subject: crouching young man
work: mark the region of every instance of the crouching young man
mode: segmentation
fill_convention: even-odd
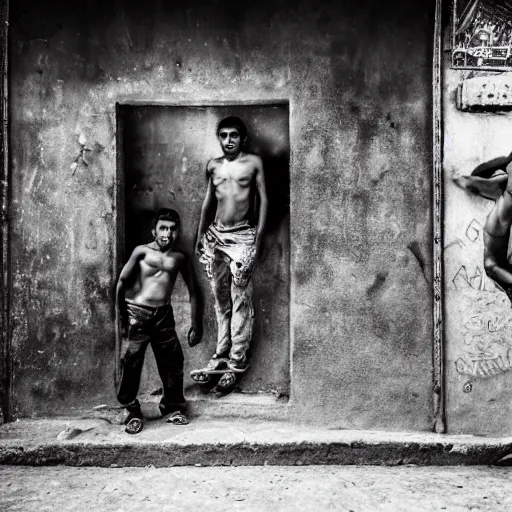
[[[124,422],[127,426],[127,432],[135,433],[141,430],[143,416],[137,396],[146,348],[151,343],[162,384],[163,393],[159,406],[162,416],[168,416],[167,422],[180,425],[188,424],[188,420],[185,414],[183,388],[183,353],[175,329],[175,324],[171,302],[171,296],[178,274],[180,272],[189,291],[191,310],[191,327],[188,334],[188,342],[191,347],[202,341],[202,322],[200,318],[195,285],[191,268],[184,254],[173,249],[179,234],[180,219],[178,213],[171,209],[160,209],[154,218],[152,232],[154,242],[136,247],[120,274],[116,292],[116,313],[122,332],[124,331],[121,359],[121,376],[117,396],[118,400],[125,409]]]

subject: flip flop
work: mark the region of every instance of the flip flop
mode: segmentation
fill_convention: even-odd
[[[200,384],[208,384],[211,380],[211,375],[210,375],[203,373],[198,373],[200,374],[191,375],[191,378],[196,382]]]
[[[222,375],[222,376],[217,385],[217,388],[223,391],[229,390],[233,389],[236,383],[236,377],[234,373],[232,372],[227,372]]]
[[[206,367],[206,369],[211,370],[219,370],[227,368],[227,364],[228,360],[226,358],[212,357],[208,363]]]
[[[137,434],[141,432],[144,426],[143,420],[138,418],[132,418],[127,424],[125,428],[125,432],[129,434]]]
[[[237,373],[242,373],[246,371],[248,369],[249,365],[246,363],[242,363],[242,364],[234,362],[235,361],[227,361],[227,366],[232,372]]]
[[[170,423],[174,425],[186,425],[190,423],[184,414],[178,411],[173,413],[166,419],[166,423]]]

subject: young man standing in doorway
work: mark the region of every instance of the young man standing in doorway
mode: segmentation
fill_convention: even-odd
[[[202,322],[199,316],[198,299],[190,265],[184,254],[173,249],[179,234],[180,219],[176,211],[169,209],[160,209],[154,218],[152,231],[154,242],[136,247],[120,275],[116,292],[116,313],[121,325],[127,332],[127,336],[123,338],[123,350],[121,358],[121,376],[117,397],[126,410],[124,422],[127,426],[127,432],[134,433],[141,430],[143,416],[137,396],[145,354],[148,344],[152,346],[159,374],[162,380],[163,393],[159,406],[162,416],[168,416],[167,422],[180,425],[189,423],[184,413],[183,376],[183,353],[176,333],[171,298],[173,289],[178,273],[181,273],[189,292],[191,308],[191,326],[188,336],[188,345],[193,346],[200,342],[202,334]]]
[[[243,151],[243,145],[247,137],[247,130],[241,118],[231,116],[220,121],[217,128],[217,135],[223,155],[208,162],[206,172],[208,186],[202,206],[196,242],[196,253],[205,268],[214,296],[218,332],[215,352],[207,366],[208,370],[226,370],[217,385],[220,390],[228,391],[234,388],[237,373],[245,371],[248,367],[247,356],[252,334],[254,312],[251,297],[252,293],[251,276],[261,245],[267,217],[268,203],[261,157]],[[260,204],[255,226],[251,225],[255,192]],[[196,381],[203,383],[210,381],[210,374],[196,373],[193,377]],[[207,215],[211,207],[216,204],[214,222],[207,226]]]

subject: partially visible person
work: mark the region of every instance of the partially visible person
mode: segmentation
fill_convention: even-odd
[[[459,178],[459,184],[483,197],[496,200],[495,204],[488,216],[483,229],[484,241],[484,266],[486,273],[507,295],[512,303],[512,266],[508,259],[508,252],[512,223],[512,153],[507,156],[499,157],[478,165],[473,171],[470,176]]]

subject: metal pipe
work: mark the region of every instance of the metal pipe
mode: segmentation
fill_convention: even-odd
[[[443,68],[442,47],[443,36],[442,21],[442,0],[436,0],[433,57],[433,260],[434,268],[433,291],[433,380],[433,430],[438,433],[446,433],[445,413],[444,350],[443,297],[443,267],[442,192],[443,128],[442,121],[442,72]]]

